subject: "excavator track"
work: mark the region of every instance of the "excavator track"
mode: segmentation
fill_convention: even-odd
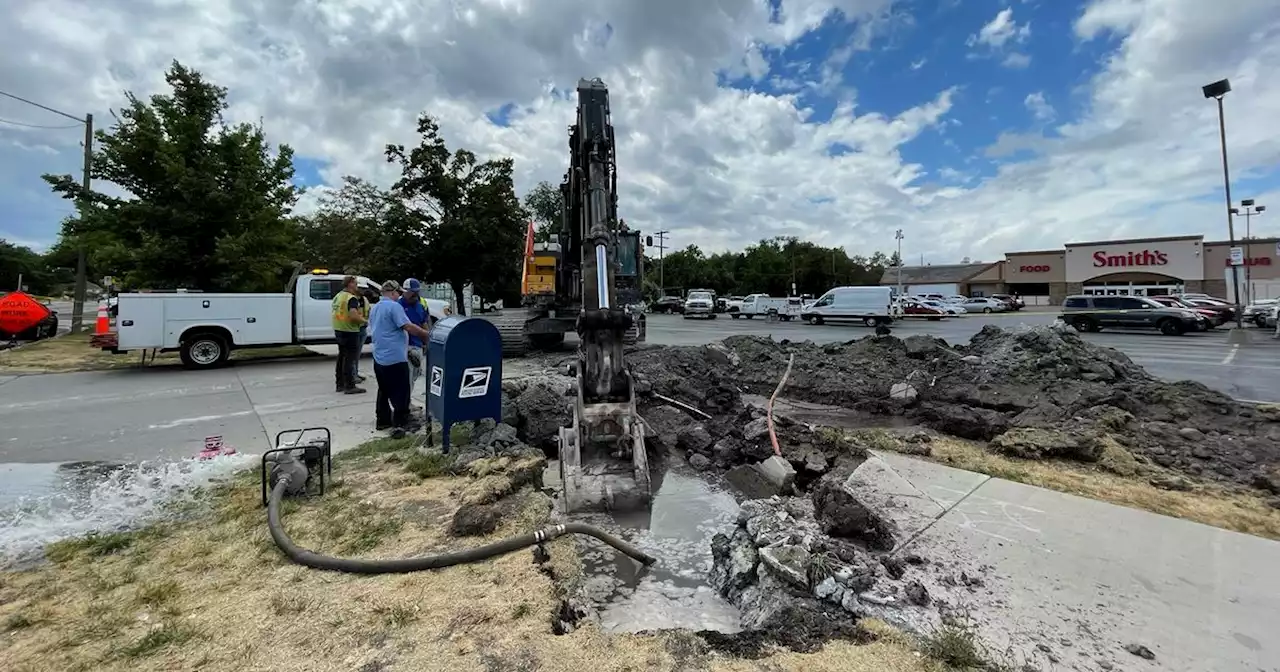
[[[527,354],[529,346],[525,331],[527,317],[523,311],[512,311],[501,315],[484,317],[497,328],[501,340],[502,354],[503,358],[522,357]]]

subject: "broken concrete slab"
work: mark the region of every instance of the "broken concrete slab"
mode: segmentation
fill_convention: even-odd
[[[793,487],[796,473],[794,469],[787,460],[775,455],[754,466],[765,479],[769,482],[781,493],[790,491]]]
[[[908,540],[935,522],[944,513],[945,509],[881,459],[873,455],[856,468],[845,481],[843,487],[867,509],[879,517],[891,522],[896,529],[898,544]]]
[[[988,480],[990,476],[921,460],[890,452],[872,451],[873,455],[891,468],[914,487],[923,492],[941,507],[947,508],[962,500]]]

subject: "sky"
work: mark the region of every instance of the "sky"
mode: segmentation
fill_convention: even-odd
[[[694,244],[709,252],[740,249],[764,237],[793,236],[860,254],[894,250],[899,228],[904,259],[934,264],[1001,259],[1004,252],[1060,248],[1064,243],[1181,234],[1226,238],[1227,221],[1216,103],[1202,96],[1201,86],[1228,77],[1233,89],[1224,101],[1233,198],[1275,204],[1276,216],[1254,218],[1254,236],[1280,233],[1280,10],[1275,0],[703,0],[117,0],[8,0],[0,12],[8,34],[0,64],[0,90],[109,126],[127,90],[143,96],[164,91],[163,71],[175,58],[230,90],[229,120],[261,122],[272,142],[287,143],[296,151],[296,182],[309,188],[297,210],[312,211],[320,194],[352,173],[388,187],[396,176],[381,154],[387,142],[412,144],[417,113],[435,115],[450,146],[515,160],[517,193],[563,176],[579,77],[601,77],[609,88],[619,150],[619,214],[640,231],[667,230],[671,249]],[[79,173],[83,129],[72,120],[0,96],[0,238],[41,249],[51,244],[71,206],[51,195],[40,173]]]

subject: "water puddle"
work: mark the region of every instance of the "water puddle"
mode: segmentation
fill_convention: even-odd
[[[257,456],[238,454],[207,460],[152,461],[133,464],[98,462],[54,463],[0,463],[0,567],[22,565],[38,560],[45,544],[94,532],[109,532],[134,527],[155,521],[196,495],[204,488],[256,463]]]
[[[585,597],[598,607],[602,629],[609,632],[632,632],[669,628],[731,632],[741,631],[739,612],[706,583],[712,561],[710,541],[713,534],[732,528],[738,512],[738,503],[725,485],[708,481],[675,456],[654,475],[655,495],[651,512],[631,515],[582,514],[571,517],[618,535],[660,559],[654,566],[644,570],[606,545],[586,537],[581,541],[586,575]],[[553,487],[558,479],[558,464],[551,464],[546,484]]]

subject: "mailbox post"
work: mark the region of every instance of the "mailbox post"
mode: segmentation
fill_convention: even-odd
[[[501,340],[497,328],[485,319],[450,317],[438,321],[431,330],[428,346],[427,409],[428,428],[433,419],[441,423],[443,450],[446,455],[450,449],[450,429],[454,423],[491,418],[501,423],[501,391],[502,371]]]

